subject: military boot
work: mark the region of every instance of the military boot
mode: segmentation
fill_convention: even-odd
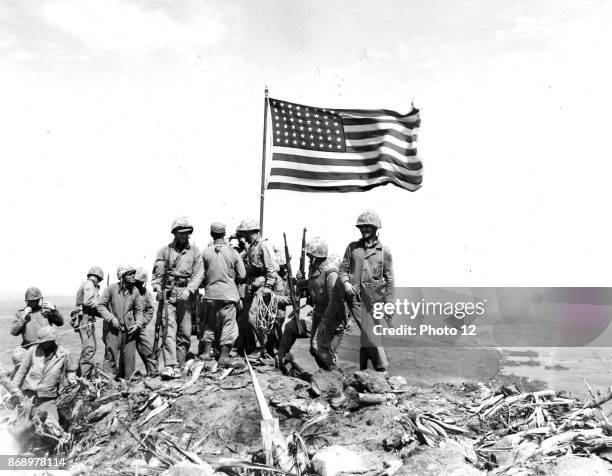
[[[221,353],[218,362],[218,366],[219,368],[223,368],[232,367],[232,359],[230,359],[229,354],[230,351],[232,346],[230,345],[222,345],[221,348]]]

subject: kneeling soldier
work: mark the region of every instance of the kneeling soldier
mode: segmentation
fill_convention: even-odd
[[[37,336],[37,344],[30,347],[26,353],[21,364],[12,381],[15,386],[21,389],[25,397],[30,399],[32,406],[32,415],[38,415],[42,418],[46,413],[46,419],[51,419],[59,425],[59,417],[56,403],[61,387],[76,380],[74,376],[74,366],[71,361],[69,352],[62,347],[57,345],[57,332],[54,327],[44,326],[39,329]]]

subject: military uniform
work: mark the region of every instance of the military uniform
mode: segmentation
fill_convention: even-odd
[[[300,323],[303,330],[303,334],[299,333],[297,322],[293,318],[286,323],[282,336],[279,354],[281,358],[289,352],[296,339],[302,337],[310,336],[310,351],[319,367],[328,370],[337,365],[336,356],[342,337],[346,320],[344,309],[342,284],[338,277],[338,259],[333,257],[325,260],[312,270],[308,280],[309,303],[313,306],[310,315],[300,317]]]
[[[25,314],[25,309],[19,310],[15,315],[10,331],[13,336],[22,336],[22,347],[27,348],[36,341],[39,328],[50,325],[61,326],[64,324],[64,319],[60,312],[55,308],[50,308],[43,304],[43,306],[31,311],[29,314]],[[42,299],[42,294],[38,288],[29,288],[26,292],[26,301]]]
[[[264,294],[264,290],[268,289],[272,294],[279,280],[278,273],[279,267],[273,247],[266,239],[258,238],[252,243],[247,252],[247,275],[246,279],[247,289],[247,293],[245,299],[245,309],[248,309],[248,321],[249,325],[255,334],[262,349],[265,347],[267,338],[262,329],[260,329],[257,322],[259,309],[258,301]]]
[[[203,254],[206,319],[204,325],[203,340],[204,344],[212,344],[216,346],[232,346],[238,337],[238,328],[236,320],[236,304],[240,301],[239,291],[235,282],[244,280],[246,272],[242,259],[236,250],[227,245],[223,238],[217,238],[213,244],[204,250]],[[210,232],[225,233],[225,227],[221,224],[213,224]]]
[[[166,301],[168,309],[168,320],[166,337],[162,347],[164,361],[166,366],[184,365],[191,343],[190,339],[192,331],[191,300],[198,290],[203,277],[203,266],[202,257],[198,248],[189,244],[184,248],[179,250],[173,242],[158,251],[154,264],[152,284],[155,292],[161,293],[162,278],[166,275]],[[189,290],[190,298],[183,301],[176,299],[185,290]],[[166,260],[169,264],[169,269],[165,269]]]
[[[82,347],[79,362],[79,369],[81,377],[90,377],[95,365],[94,360],[97,349],[95,330],[95,325],[96,317],[99,316],[96,307],[97,301],[99,297],[99,285],[90,274],[88,279],[83,282],[77,291],[76,300],[76,317],[72,323],[80,337]]]
[[[329,370],[337,365],[336,353],[340,345],[343,336],[346,323],[346,315],[344,305],[344,293],[338,273],[339,258],[332,256],[322,263],[309,279],[309,289],[311,298],[314,305],[313,310],[313,319],[310,351],[320,367]]]
[[[360,348],[360,367],[365,368],[369,359],[377,370],[382,370],[389,366],[380,336],[374,333],[374,326],[380,324],[380,319],[373,318],[373,304],[380,302],[393,302],[394,294],[394,280],[391,251],[377,240],[369,247],[362,239],[349,244],[346,250],[340,266],[339,275],[343,283],[350,282],[356,291],[355,297],[346,301],[352,315],[361,329]]]
[[[135,370],[136,339],[128,334],[128,329],[136,323],[143,329],[145,322],[145,318],[143,312],[144,304],[139,292],[135,286],[130,289],[121,282],[112,284],[104,289],[96,307],[98,312],[104,321],[103,326],[103,339],[105,343],[105,351],[103,368],[105,372],[114,377],[129,378]],[[124,275],[119,272],[119,280]]]
[[[56,402],[61,388],[67,383],[66,378],[67,372],[74,371],[75,366],[68,351],[61,346],[57,346],[51,351],[45,352],[41,343],[47,340],[56,340],[56,333],[52,328],[46,327],[40,329],[37,335],[39,344],[31,346],[26,352],[22,362],[12,381],[13,385],[21,389],[25,397],[32,401],[32,412],[46,412],[47,416],[59,423],[59,419]]]
[[[267,352],[271,355],[275,355],[279,349],[288,307],[292,305],[289,285],[287,277],[281,278],[279,276],[279,283],[275,291],[278,307],[275,323],[271,332],[268,336],[267,343]]]
[[[143,313],[144,317],[143,326],[135,336],[136,342],[136,349],[145,366],[146,372],[150,375],[156,373],[157,369],[157,364],[153,352],[153,336],[147,329],[155,313],[155,298],[151,292],[145,288],[143,291],[138,291],[143,302]]]

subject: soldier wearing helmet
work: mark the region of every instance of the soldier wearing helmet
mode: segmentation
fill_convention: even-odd
[[[153,290],[157,295],[157,300],[167,306],[168,317],[162,337],[162,353],[165,367],[162,373],[163,378],[178,378],[181,374],[180,369],[185,363],[186,357],[191,345],[192,323],[191,302],[199,291],[204,272],[201,252],[197,247],[189,243],[189,238],[193,230],[193,226],[187,217],[179,217],[172,223],[171,230],[174,237],[173,241],[159,250],[156,256],[153,268],[152,284]],[[162,283],[166,284],[162,291]]]
[[[64,318],[53,304],[43,300],[43,296],[39,288],[31,287],[26,290],[25,297],[26,306],[15,314],[11,329],[11,334],[15,336],[22,335],[22,347],[26,348],[30,345],[35,342],[38,332],[41,327],[49,325],[62,326],[64,323]]]
[[[141,326],[135,326],[132,332],[132,336],[136,341],[136,349],[144,364],[147,374],[151,376],[157,374],[157,365],[153,353],[153,335],[146,329],[152,320],[155,313],[155,298],[150,290],[147,289],[148,275],[147,271],[143,267],[136,269],[135,278],[135,286],[139,293],[143,303],[143,311],[144,319]]]
[[[285,255],[284,248],[273,246],[273,247],[279,267],[278,274],[279,279],[274,290],[277,300],[278,307],[276,316],[276,320],[273,327],[266,340],[266,350],[270,356],[276,356],[280,345],[284,324],[286,317],[287,307],[291,305],[290,290],[288,280],[288,268]]]
[[[80,286],[77,292],[75,309],[71,315],[71,324],[80,337],[82,347],[79,362],[79,372],[82,377],[86,378],[90,377],[94,367],[94,359],[97,348],[95,332],[95,320],[99,315],[96,308],[97,300],[99,296],[100,283],[104,278],[104,273],[101,267],[94,266],[89,269],[87,274],[87,278]]]
[[[238,252],[225,242],[226,227],[223,223],[216,222],[211,224],[210,233],[214,243],[207,247],[203,252],[205,298],[204,302],[205,308],[205,319],[200,328],[204,328],[200,347],[202,359],[212,359],[212,349],[216,347],[219,351],[218,367],[231,367],[233,363],[229,358],[229,353],[239,334],[236,316],[237,303],[241,300],[237,285],[245,279],[246,273],[244,263]]]
[[[66,384],[74,381],[74,364],[68,351],[57,344],[57,332],[55,326],[43,326],[38,331],[35,343],[25,353],[23,360],[12,381],[13,385],[21,390],[25,398],[31,402],[32,415],[54,420],[55,424],[59,425],[59,419],[56,401],[62,387]]]
[[[248,309],[248,325],[259,341],[261,357],[268,357],[266,350],[267,335],[257,326],[257,317],[260,299],[267,299],[275,290],[280,279],[278,275],[279,267],[274,249],[267,239],[262,238],[260,232],[260,225],[258,221],[253,219],[246,219],[241,222],[240,227],[244,232],[246,241],[249,246],[247,253],[246,280],[247,290],[245,300],[245,315]]]
[[[369,360],[377,371],[385,371],[388,363],[380,335],[374,334],[374,326],[379,325],[379,319],[373,319],[373,304],[380,302],[392,302],[394,295],[394,279],[391,251],[379,241],[377,233],[381,226],[381,221],[378,215],[373,211],[366,211],[359,215],[356,225],[361,234],[361,238],[348,245],[341,263],[339,274],[343,284],[349,310],[361,329],[360,368],[366,369]]]
[[[136,341],[134,334],[144,327],[145,319],[143,311],[144,307],[143,301],[135,285],[135,277],[136,269],[128,264],[121,264],[117,270],[118,282],[111,284],[105,288],[98,300],[96,308],[103,321],[103,340],[105,344],[105,351],[103,367],[104,372],[116,378],[129,378],[135,370],[135,361]]]
[[[338,268],[339,260],[334,256],[328,257],[328,243],[320,237],[314,237],[309,240],[306,246],[306,254],[309,259],[309,275],[306,284],[308,291],[308,301],[313,307],[311,315],[300,317],[302,329],[306,331],[306,335],[299,335],[297,323],[291,319],[285,326],[279,350],[279,362],[281,366],[281,370],[285,369],[283,361],[297,338],[310,336],[310,351],[320,368],[330,370],[336,367],[335,353],[339,346],[344,329],[345,317],[343,302],[343,294],[341,282],[338,278]],[[298,275],[298,279],[303,278]]]

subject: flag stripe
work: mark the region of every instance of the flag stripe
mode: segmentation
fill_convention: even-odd
[[[369,118],[349,118],[343,117],[342,120],[344,125],[346,126],[363,125],[376,124],[380,123],[384,121],[400,124],[412,129],[413,128],[419,127],[421,121],[417,120],[406,121],[404,120],[395,120],[388,116],[383,117]]]
[[[381,177],[395,177],[409,183],[418,184],[422,182],[422,176],[418,175],[410,175],[404,174],[399,177],[397,171],[382,168],[371,172],[320,172],[308,170],[300,170],[293,168],[281,168],[273,167],[271,173],[272,175],[317,180],[362,180],[375,179]]]
[[[381,149],[392,150],[404,156],[415,156],[417,152],[416,148],[412,147],[407,148],[403,147],[398,147],[397,145],[385,142],[384,141],[384,145],[378,144],[369,144],[358,146],[347,146],[347,152],[358,152],[356,153],[375,151]]]
[[[407,135],[412,135],[412,129],[398,123],[382,122],[377,123],[364,125],[350,125],[343,127],[347,133],[358,132],[362,132],[375,130],[379,131],[384,130],[394,130]]]
[[[414,131],[410,134],[404,134],[395,130],[368,130],[370,131],[354,132],[349,133],[345,132],[345,136],[347,140],[355,140],[379,137],[382,135],[387,136],[391,136],[403,141],[416,141],[416,136]]]
[[[337,154],[338,158],[309,157],[293,154],[285,154],[273,153],[273,165],[276,161],[283,162],[291,162],[295,164],[310,164],[316,166],[347,166],[351,167],[368,166],[375,164],[380,161],[391,163],[400,167],[404,167],[409,170],[418,170],[422,169],[422,163],[417,159],[412,162],[405,162],[384,154],[375,157],[364,159],[348,159],[342,158],[344,154]]]
[[[278,154],[297,155],[307,157],[318,157],[330,159],[348,159],[357,160],[379,158],[382,153],[395,158],[404,163],[408,163],[421,162],[416,156],[404,156],[391,149],[384,147],[380,147],[380,152],[376,151],[363,152],[359,153],[343,152],[326,152],[320,151],[299,149],[286,147],[275,146],[273,156]]]
[[[333,111],[341,116],[362,117],[370,117],[389,116],[395,119],[406,119],[412,117],[419,118],[419,109],[413,109],[410,113],[406,114],[401,114],[395,111],[383,109],[379,110],[351,109],[334,109]]]
[[[422,175],[422,164],[411,164],[411,167],[407,167],[406,165],[384,160],[378,160],[373,163],[365,164],[315,164],[308,162],[299,162],[292,160],[283,161],[275,158],[272,165],[273,169],[292,169],[304,171],[346,173],[368,173],[383,169],[389,170],[399,174],[418,176]]]
[[[346,142],[347,147],[356,147],[364,145],[375,144],[393,144],[401,148],[405,148],[407,149],[412,147],[412,138],[408,141],[401,140],[389,135],[378,135],[368,138],[351,140],[347,139]]]
[[[380,177],[375,179],[365,180],[312,180],[289,177],[278,177],[275,181],[268,184],[268,189],[280,189],[296,191],[315,192],[353,192],[366,191],[381,185],[385,185],[390,183],[407,190],[414,191],[418,189],[421,185],[406,182],[393,177]]]

